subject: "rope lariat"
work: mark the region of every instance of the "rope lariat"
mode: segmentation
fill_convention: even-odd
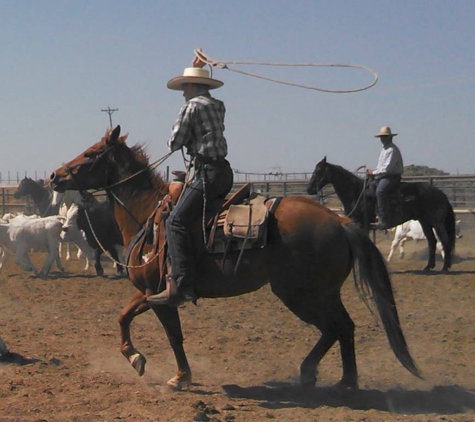
[[[226,69],[234,72],[261,79],[277,83],[306,89],[329,93],[353,93],[366,90],[374,86],[378,81],[378,74],[370,68],[362,65],[354,64],[328,63],[289,63],[267,62],[245,61],[219,61],[211,58],[200,49],[195,49],[194,52],[196,57],[201,61],[209,65],[211,69],[215,67],[222,69]],[[256,65],[282,67],[329,67],[350,68],[363,70],[372,74],[374,78],[372,83],[363,87],[347,90],[334,90],[321,88],[309,85],[304,85],[273,78],[263,76],[255,73],[247,72],[229,67],[229,65]]]

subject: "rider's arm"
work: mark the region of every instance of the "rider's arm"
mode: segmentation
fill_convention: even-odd
[[[388,171],[388,167],[390,166],[392,159],[393,155],[393,151],[392,148],[388,148],[383,150],[379,158],[377,167],[373,172],[374,175],[385,175]]]
[[[173,152],[178,150],[187,144],[191,136],[192,120],[192,109],[189,104],[185,104],[181,109],[179,113],[178,117],[175,123],[172,128],[172,132],[170,137],[168,141],[168,145],[169,149]]]

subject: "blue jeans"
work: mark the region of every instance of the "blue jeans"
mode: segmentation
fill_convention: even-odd
[[[388,198],[389,194],[395,190],[398,186],[400,182],[400,177],[394,176],[387,178],[381,178],[378,183],[376,190],[376,194],[378,209],[378,213],[380,221],[386,223],[388,222]]]
[[[215,199],[224,199],[231,189],[233,184],[233,173],[228,161],[224,160],[217,163],[207,164],[201,164],[196,170],[195,180],[190,185],[186,185],[181,197],[166,221],[166,231],[168,242],[168,253],[171,261],[172,275],[176,282],[178,288],[193,288],[196,269],[191,231],[195,225],[203,219],[204,196],[208,204]]]

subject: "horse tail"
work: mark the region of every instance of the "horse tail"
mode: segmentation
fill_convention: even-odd
[[[353,272],[355,285],[359,295],[363,301],[367,304],[367,296],[372,297],[375,303],[390,345],[395,355],[402,365],[415,376],[422,378],[421,373],[410,354],[400,323],[388,270],[385,262],[379,250],[371,240],[354,224],[343,224],[354,260]]]
[[[447,199],[448,205],[448,209],[445,218],[444,222],[444,226],[448,236],[449,240],[449,246],[450,256],[449,267],[451,264],[452,258],[455,252],[456,236],[456,229],[455,214],[452,206]]]

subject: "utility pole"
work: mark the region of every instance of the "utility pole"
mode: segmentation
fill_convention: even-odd
[[[110,127],[112,130],[112,116],[113,112],[118,111],[118,109],[111,109],[108,105],[108,108],[106,109],[101,109],[102,112],[107,112],[109,116]]]

